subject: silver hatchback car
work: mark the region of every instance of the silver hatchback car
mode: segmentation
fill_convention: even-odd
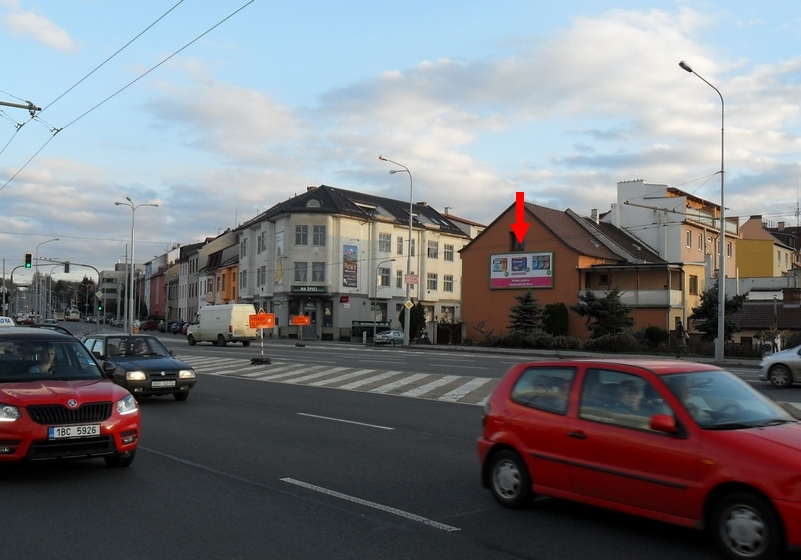
[[[763,358],[759,366],[759,379],[763,381],[769,381],[773,385],[780,388],[786,388],[791,386],[793,382],[801,383],[801,345],[793,348],[787,349]]]

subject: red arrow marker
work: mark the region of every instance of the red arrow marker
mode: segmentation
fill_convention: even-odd
[[[530,224],[524,221],[524,192],[516,192],[516,222],[510,225],[515,234],[518,243],[522,243]]]

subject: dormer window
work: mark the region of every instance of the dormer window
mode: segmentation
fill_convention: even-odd
[[[315,198],[310,198],[306,203],[306,207],[311,208],[318,208],[322,206],[321,202],[317,199]]]

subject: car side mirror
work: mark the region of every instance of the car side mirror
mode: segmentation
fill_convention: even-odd
[[[670,434],[676,434],[678,430],[676,424],[674,417],[672,415],[664,414],[656,414],[651,417],[650,426],[652,430]]]
[[[96,358],[101,359],[103,358],[102,354],[98,351],[93,351],[92,353]]]
[[[103,361],[102,366],[103,372],[110,376],[113,374],[116,369],[116,365],[112,362],[108,361]]]

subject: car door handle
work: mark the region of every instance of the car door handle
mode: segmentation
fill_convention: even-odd
[[[573,432],[568,432],[569,437],[577,439],[587,439],[587,437],[585,433],[581,431],[571,431]]]

